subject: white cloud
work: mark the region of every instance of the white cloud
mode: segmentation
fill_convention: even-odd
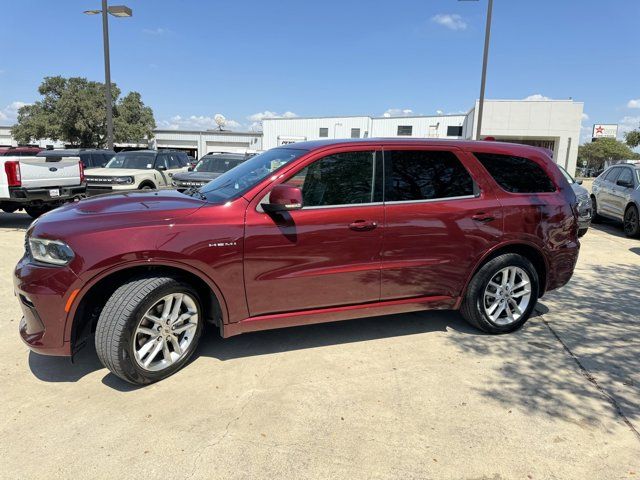
[[[538,93],[539,94],[533,94],[526,97],[522,100],[529,101],[544,101],[551,100],[551,98],[544,96]]]
[[[582,115],[582,121],[590,120],[589,119],[589,115],[583,112]]]
[[[162,35],[170,32],[168,30],[164,28],[158,27],[159,28],[154,28],[152,29],[146,28],[142,30],[144,34],[153,35]]]
[[[389,118],[390,117],[403,117],[410,116],[414,115],[414,114],[413,110],[409,109],[389,108],[391,109],[389,109],[383,113],[383,117]]]
[[[627,104],[627,108],[634,109],[640,109],[640,98],[638,99],[631,99]]]
[[[29,104],[21,101],[15,101],[5,106],[1,111],[0,109],[0,121],[6,124],[13,125],[17,120],[17,116],[19,108]]]
[[[199,115],[201,116],[192,115],[188,117],[183,117],[180,115],[176,115],[167,120],[161,120],[157,123],[159,128],[178,130],[202,130],[217,129],[218,127],[213,117]],[[227,119],[225,126],[228,129],[240,129],[242,124],[232,119]]]
[[[269,118],[293,118],[299,116],[292,111],[287,111],[281,114],[272,111],[266,110],[264,111],[255,113],[245,118],[251,122],[248,128],[251,131],[262,131],[262,120]]]
[[[632,130],[640,129],[640,116],[624,116],[618,123],[618,135],[619,139],[624,139],[623,134]]]
[[[447,28],[455,31],[460,30],[465,30],[468,26],[466,21],[458,14],[437,14],[431,18],[431,21]]]
[[[437,111],[436,109],[436,114],[439,115],[444,115],[444,111],[440,109],[438,109]]]

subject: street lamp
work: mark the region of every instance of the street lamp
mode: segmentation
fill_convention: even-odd
[[[109,40],[108,25],[108,13],[116,17],[132,17],[132,10],[128,7],[123,5],[115,6],[107,6],[107,0],[102,0],[102,10],[87,10],[83,12],[88,15],[102,14],[104,54],[105,76],[105,90],[106,106],[107,128],[107,148],[113,151],[113,129],[112,106],[110,67]]]
[[[491,24],[492,14],[493,0],[488,0],[487,14],[486,19],[485,35],[482,70],[479,103],[477,115],[478,115],[476,135],[476,140],[480,140],[483,113],[485,90],[487,65],[489,49]],[[458,0],[461,1],[479,1],[477,0]]]

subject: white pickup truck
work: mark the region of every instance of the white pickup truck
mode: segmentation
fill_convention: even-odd
[[[31,217],[35,218],[44,213],[65,203],[82,198],[86,195],[86,186],[83,167],[79,158],[68,158],[58,161],[48,161],[44,158],[36,157],[0,156],[0,208],[5,212],[10,213],[23,208]]]

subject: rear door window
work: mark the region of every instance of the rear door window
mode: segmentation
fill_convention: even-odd
[[[474,181],[466,169],[453,152],[447,151],[393,150],[384,150],[385,168],[385,201],[388,202],[428,200],[470,196],[474,195]]]
[[[498,184],[506,191],[512,193],[538,193],[553,192],[557,189],[554,184],[542,167],[532,160],[522,157],[490,153],[473,153],[476,157]]]

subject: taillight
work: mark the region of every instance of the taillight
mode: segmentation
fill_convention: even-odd
[[[85,182],[85,179],[84,166],[81,160],[79,163],[80,181],[81,184]]]
[[[21,187],[21,177],[20,166],[19,161],[6,161],[5,164],[5,170],[7,177],[9,187]]]

